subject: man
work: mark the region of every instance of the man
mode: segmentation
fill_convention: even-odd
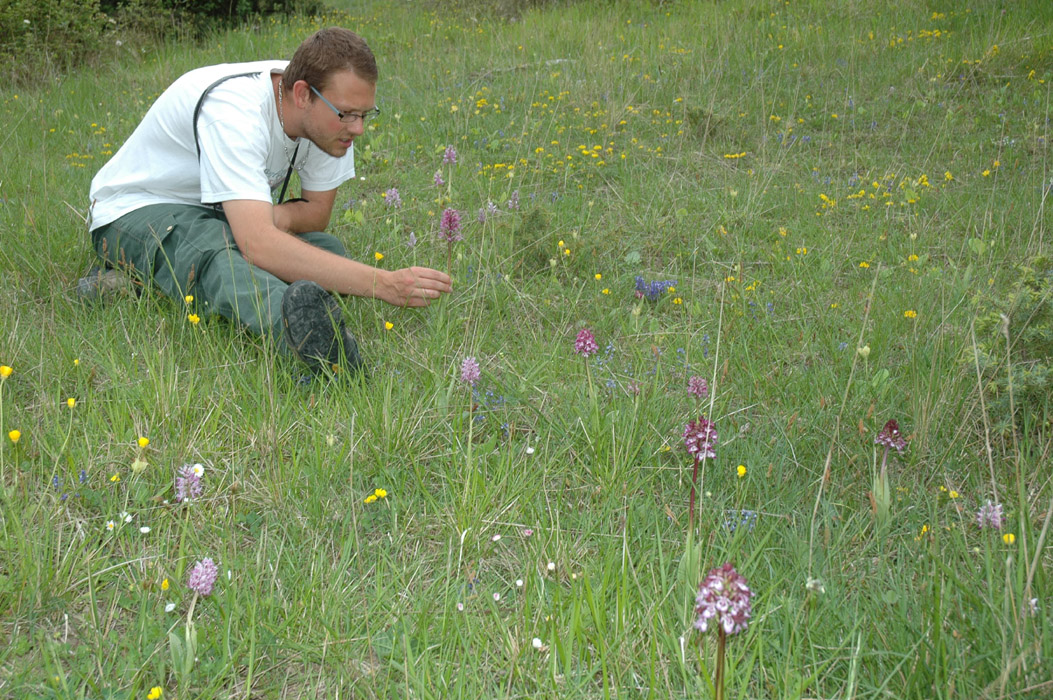
[[[452,289],[446,273],[418,266],[389,272],[348,259],[341,241],[323,231],[329,224],[338,186],[355,176],[353,140],[364,132],[366,120],[380,112],[375,103],[377,68],[372,52],[360,36],[339,27],[320,30],[302,43],[291,60],[218,65],[193,70],[179,78],[160,96],[122,148],[96,175],[91,184],[92,215],[89,226],[95,251],[108,266],[129,271],[181,302],[191,296],[200,315],[220,314],[274,340],[282,337],[294,355],[314,369],[344,365],[355,371],[361,364],[355,340],[345,328],[334,293],[380,299],[396,306],[424,307]],[[303,198],[282,202],[292,169],[299,173]],[[273,204],[273,194],[280,186],[279,203]]]

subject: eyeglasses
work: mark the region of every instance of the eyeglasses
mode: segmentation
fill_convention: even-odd
[[[380,108],[376,107],[363,113],[347,112],[342,112],[330,102],[313,86],[309,86],[312,92],[318,96],[337,116],[340,121],[345,123],[352,124],[359,120],[365,123],[370,119],[380,114]]]

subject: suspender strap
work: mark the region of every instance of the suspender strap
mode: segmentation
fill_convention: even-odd
[[[260,71],[225,76],[215,81],[204,90],[196,104],[193,115],[193,129],[198,158],[200,161],[201,151],[199,139],[198,121],[203,103],[209,92],[222,83],[228,80],[241,77],[247,77],[259,75]],[[297,143],[279,194],[278,203],[281,204],[284,198],[298,153],[299,143]]]
[[[200,160],[201,151],[199,139],[198,121],[203,103],[209,92],[222,83],[233,78],[246,77],[259,75],[260,71],[225,76],[215,81],[204,90],[196,104],[193,114],[193,129],[198,158]]]
[[[298,152],[300,143],[297,143],[292,156],[278,199],[278,205],[283,202],[287,187],[291,176]]]

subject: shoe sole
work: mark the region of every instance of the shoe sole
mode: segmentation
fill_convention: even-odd
[[[281,308],[285,340],[295,357],[315,371],[324,363],[330,365],[340,314],[336,300],[320,286],[313,282],[300,280],[290,285],[283,295]]]
[[[359,370],[362,365],[355,340],[343,323],[341,310],[335,298],[316,283],[304,279],[293,283],[284,293],[281,306],[285,340],[293,355],[312,370],[317,371],[324,367],[335,371],[342,362],[353,372]]]

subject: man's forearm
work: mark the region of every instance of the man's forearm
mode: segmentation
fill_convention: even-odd
[[[246,260],[285,281],[312,280],[331,292],[370,298],[376,298],[397,306],[425,306],[452,290],[451,281],[447,273],[417,266],[390,271],[364,264],[314,246],[295,235],[279,229],[274,223],[278,218],[269,203],[252,200],[231,200],[223,204],[235,241]],[[326,204],[324,197],[320,203]]]
[[[330,221],[330,214],[331,210],[320,207],[309,201],[296,200],[273,206],[273,215],[274,225],[279,229],[290,233],[299,234],[326,230]]]
[[[282,229],[274,223],[297,209],[287,208],[280,216],[273,211],[285,207],[294,207],[300,203],[294,202],[275,207],[263,202],[241,200],[224,202],[224,209],[236,242],[243,256],[251,263],[287,282],[304,279],[314,281],[330,291],[346,295],[383,298],[390,284],[387,271],[369,266],[314,246]]]
[[[371,298],[379,296],[378,289],[385,284],[387,271],[364,264],[319,248],[276,228],[257,232],[247,250],[241,251],[248,261],[287,282],[303,279],[315,281],[328,290],[342,294]]]

